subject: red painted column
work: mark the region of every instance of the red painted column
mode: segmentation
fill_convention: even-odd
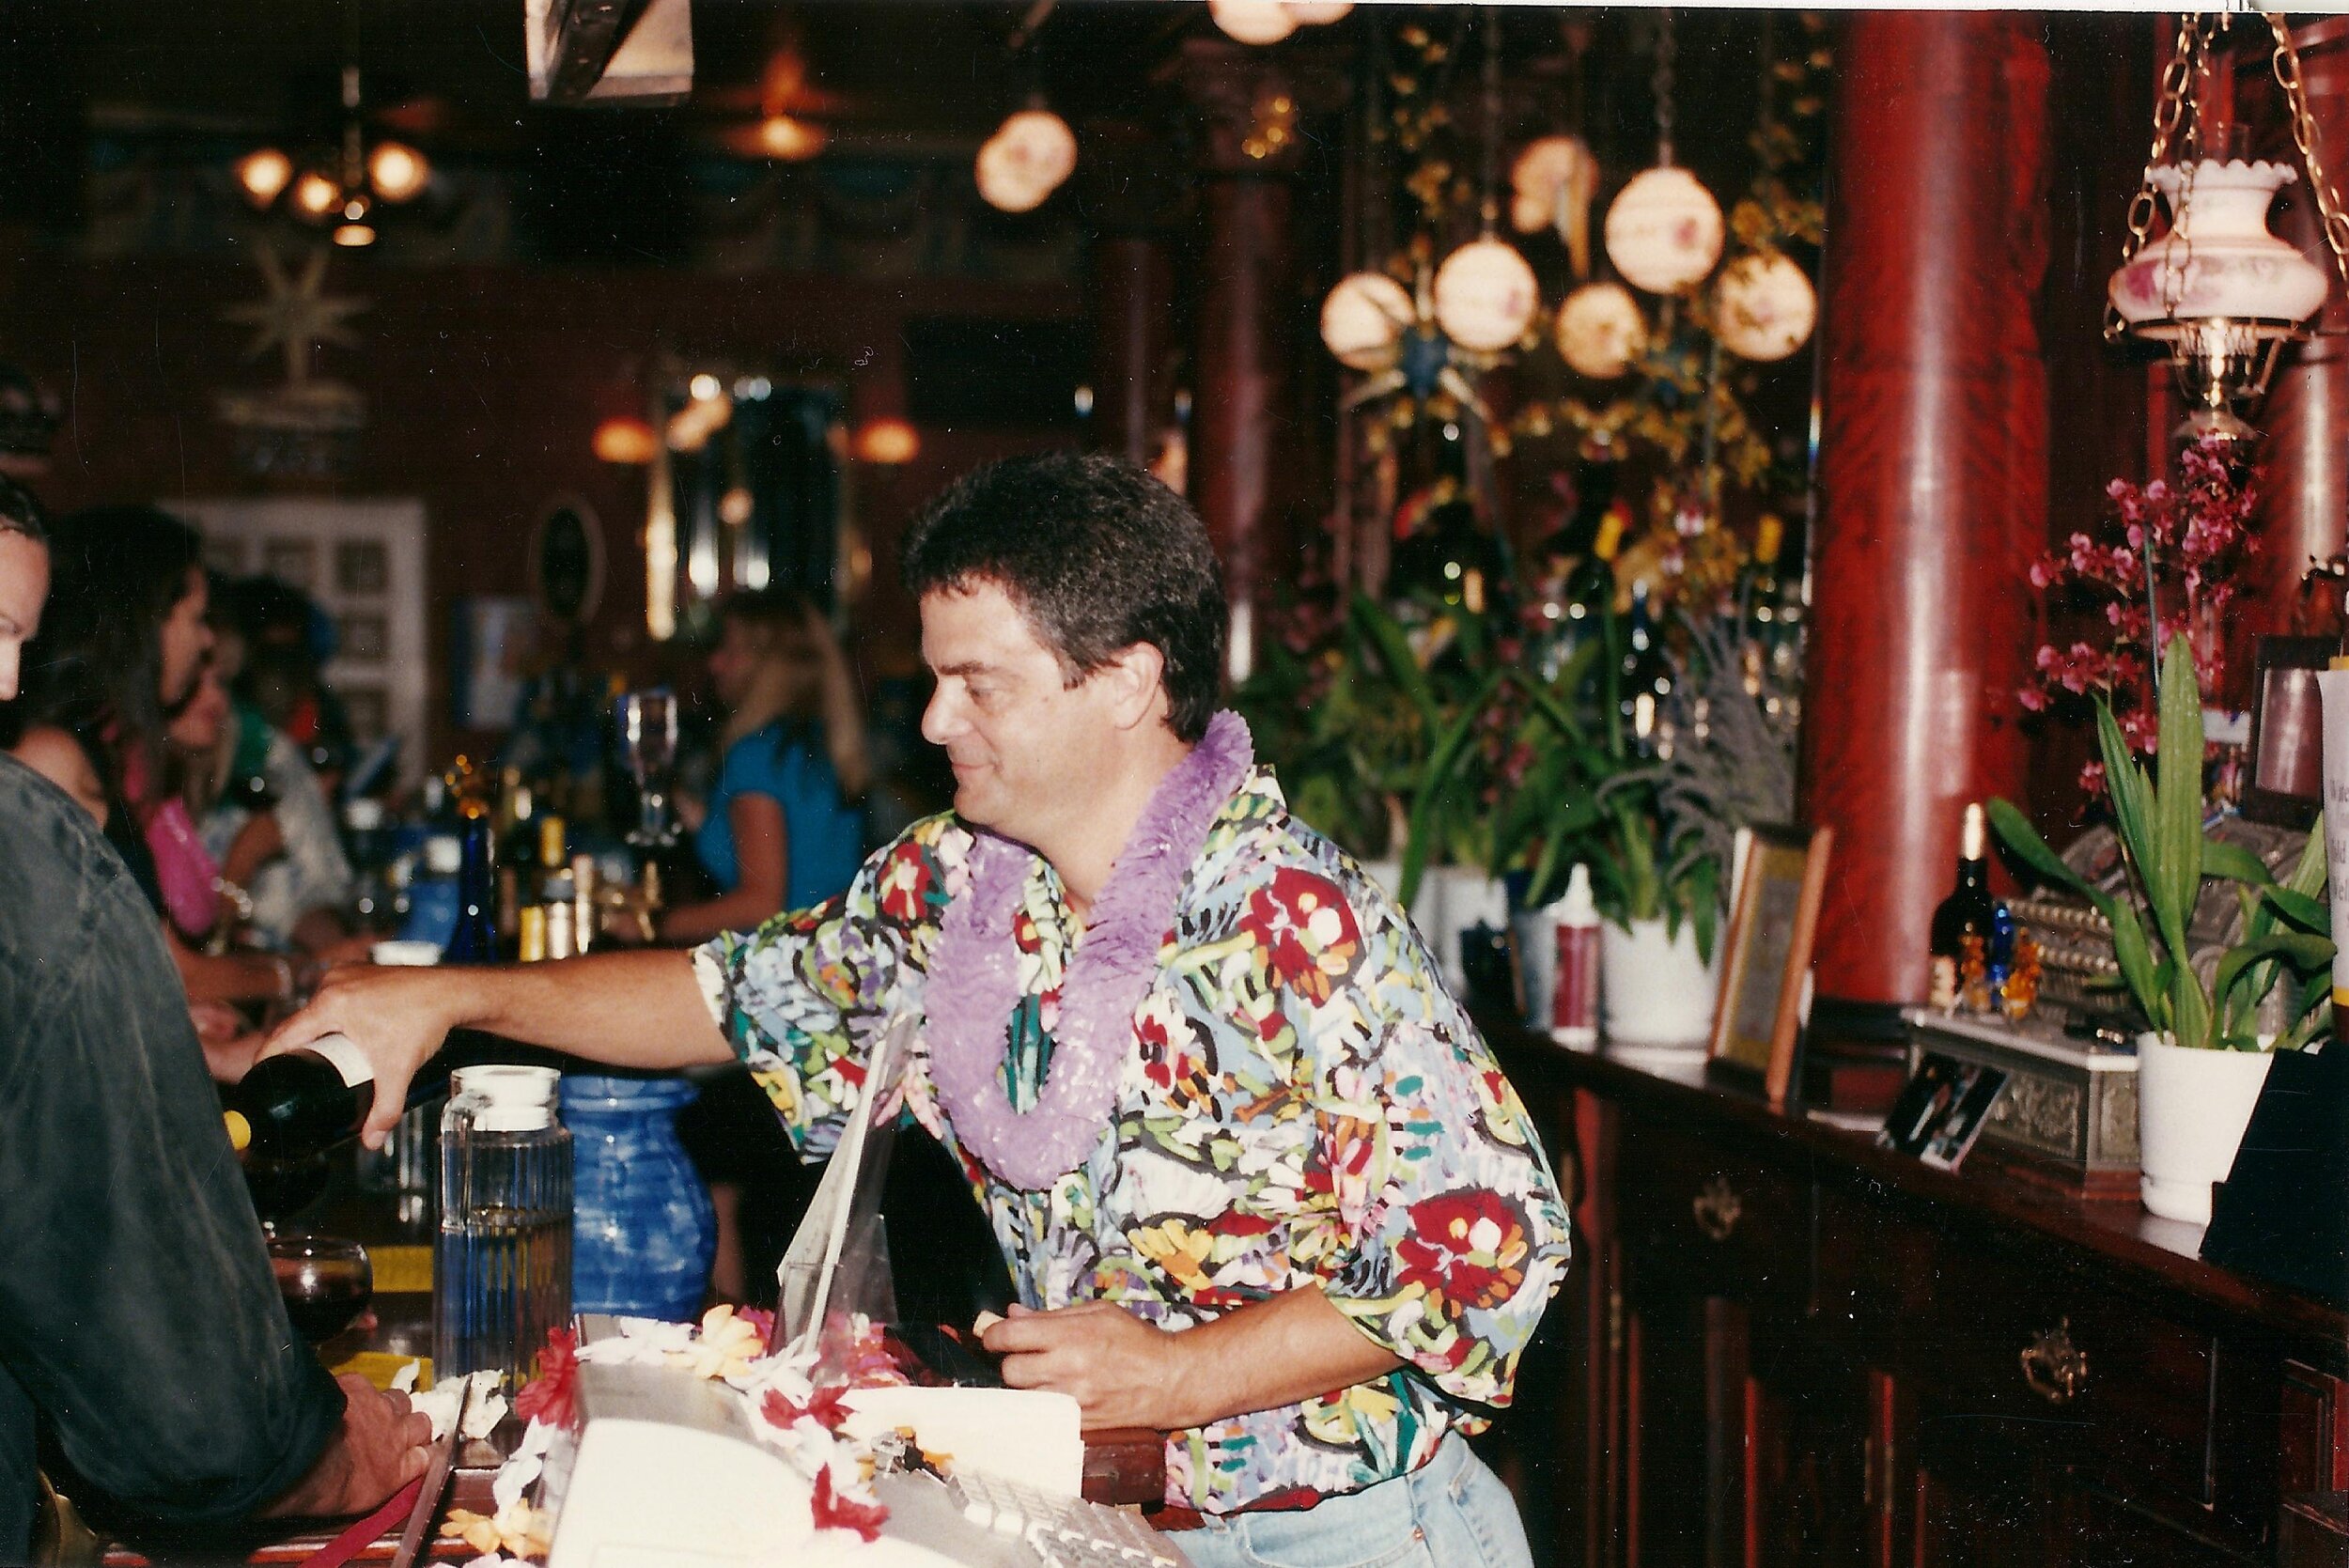
[[[2331,286],[2310,339],[2287,350],[2272,380],[2265,408],[2250,417],[2267,435],[2259,458],[2266,473],[2254,525],[2261,549],[2246,565],[2247,589],[2229,639],[2230,691],[2236,703],[2248,703],[2257,634],[2335,631],[2330,595],[2317,604],[2304,604],[2299,584],[2312,559],[2326,561],[2343,551],[2343,513],[2349,510],[2349,303],[2303,177],[2286,189],[2270,225],[2324,271]],[[2327,164],[2339,164],[2337,127],[2349,126],[2349,40],[2335,24],[2300,29],[2296,39],[2310,111],[2326,136]],[[2265,27],[2259,28],[2239,57],[2236,74],[2246,86],[2246,122],[2263,135],[2255,155],[2300,167],[2280,93],[2269,75]]]
[[[1155,438],[1170,411],[1159,392],[1172,334],[1173,277],[1165,244],[1150,237],[1112,234],[1097,241],[1094,268],[1096,302],[1095,424],[1100,447],[1143,464],[1154,456]]]
[[[1804,815],[1837,834],[1814,960],[1822,997],[1872,1004],[1907,1003],[1924,996],[1930,911],[1952,884],[1963,802],[1990,795],[2022,797],[2027,761],[2013,695],[2024,671],[2030,606],[2023,569],[2046,529],[2047,408],[2033,311],[2045,262],[2047,56],[2031,18],[1983,12],[1859,12],[1844,20],[1832,138],[1824,324],[1823,435],[1801,771]]]
[[[1237,681],[1251,670],[1271,574],[1289,568],[1290,542],[1275,536],[1284,520],[1271,504],[1289,347],[1283,311],[1292,257],[1290,170],[1295,166],[1297,139],[1268,152],[1253,138],[1255,124],[1269,100],[1296,92],[1285,73],[1263,58],[1220,39],[1188,41],[1174,71],[1203,117],[1203,206],[1206,230],[1196,308],[1190,492],[1222,561],[1232,610],[1231,675]]]

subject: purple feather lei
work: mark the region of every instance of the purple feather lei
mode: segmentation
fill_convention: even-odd
[[[1110,1123],[1132,1037],[1134,1015],[1153,986],[1164,935],[1172,926],[1184,880],[1216,816],[1254,765],[1252,739],[1243,720],[1229,710],[1217,712],[1201,740],[1158,784],[1116,860],[1064,977],[1059,1020],[1044,1085],[1032,1110],[1014,1110],[997,1077],[1008,1049],[1008,1021],[1019,999],[1019,955],[1012,933],[1034,852],[985,831],[975,831],[967,889],[944,912],[926,986],[931,1078],[957,1135],[1000,1179],[1021,1190],[1041,1190],[1081,1164]]]

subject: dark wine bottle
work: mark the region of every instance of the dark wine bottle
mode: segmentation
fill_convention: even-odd
[[[1655,624],[1646,582],[1633,584],[1626,644],[1622,659],[1618,704],[1627,741],[1635,754],[1644,759],[1657,755],[1672,739],[1668,705],[1677,676],[1662,646],[1660,629]]]
[[[497,900],[492,825],[486,815],[465,817],[461,832],[461,857],[458,878],[458,919],[444,955],[450,963],[486,964],[498,959]]]
[[[347,1034],[328,1033],[302,1048],[260,1060],[237,1083],[221,1089],[224,1117],[233,1148],[249,1168],[299,1166],[359,1132],[374,1105],[376,1087],[372,1064]],[[435,1060],[411,1080],[406,1104],[412,1108],[445,1091],[443,1064]]]
[[[1965,809],[1956,885],[1936,908],[1930,924],[1930,1005],[1953,1011],[1961,998],[1967,938],[1979,938],[1986,945],[1991,936],[1996,908],[1988,888],[1985,811],[1980,802],[1969,802]]]
[[[225,1119],[232,1145],[243,1159],[277,1163],[297,1162],[356,1134],[373,1106],[375,1088],[373,1066],[349,1037],[335,1032],[321,1037],[305,1048],[261,1059],[238,1082],[222,1090]]]

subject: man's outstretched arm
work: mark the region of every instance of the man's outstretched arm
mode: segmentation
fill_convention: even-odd
[[[401,1114],[409,1080],[454,1028],[472,1028],[613,1065],[667,1069],[731,1061],[734,1052],[712,1019],[693,973],[691,954],[672,951],[613,954],[508,968],[373,969],[356,967],[328,971],[313,1002],[274,1031],[263,1054],[297,1048],[330,1032],[345,1032],[366,1052],[377,1074],[377,1091],[363,1139],[379,1148]]]

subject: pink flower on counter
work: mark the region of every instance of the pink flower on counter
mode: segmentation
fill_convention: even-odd
[[[536,1356],[534,1377],[520,1389],[515,1398],[515,1412],[524,1419],[540,1421],[550,1426],[568,1427],[575,1422],[578,1367],[576,1336],[568,1327],[550,1328],[546,1344]]]

